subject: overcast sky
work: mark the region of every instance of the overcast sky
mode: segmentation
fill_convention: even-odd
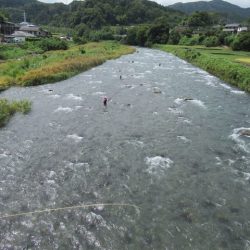
[[[184,2],[182,3],[190,2],[201,1],[199,0],[154,0],[154,1],[159,3],[163,5],[169,5],[173,4],[177,2]],[[242,7],[250,7],[250,0],[227,0],[227,2],[229,2],[233,4],[238,5]],[[63,2],[67,4],[68,3],[72,2],[72,0],[40,0],[38,1],[50,3],[59,2]],[[210,0],[206,0],[204,1],[208,1]]]

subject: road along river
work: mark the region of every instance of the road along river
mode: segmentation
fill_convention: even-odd
[[[208,73],[164,52],[148,49],[138,49],[136,53],[109,61],[100,66],[59,83],[27,88],[12,88],[0,94],[0,98],[19,99],[27,98],[33,102],[31,113],[25,116],[17,114],[4,129],[0,129],[0,217],[5,215],[85,204],[106,203],[134,204],[139,207],[97,205],[91,208],[80,208],[41,213],[0,219],[0,249],[127,249],[131,250],[148,249],[162,250],[183,249],[250,249],[250,139],[247,135],[250,127],[250,95],[233,88]],[[103,108],[102,99],[104,95],[110,98],[107,108]]]

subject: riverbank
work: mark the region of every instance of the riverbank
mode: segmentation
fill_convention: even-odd
[[[201,68],[225,81],[245,91],[250,92],[250,65],[249,63],[250,53],[246,52],[237,52],[222,48],[211,48],[187,46],[165,45],[156,45],[155,48],[171,53]]]
[[[92,43],[88,43],[84,45],[72,46],[67,50],[50,51],[40,54],[34,53],[26,55],[25,53],[21,53],[20,48],[18,51],[22,57],[5,60],[0,64],[0,90],[4,90],[12,86],[31,86],[55,82],[69,78],[79,73],[101,64],[107,60],[114,59],[126,54],[134,52],[134,49],[128,46],[122,45],[113,41],[104,41],[106,42]]]
[[[25,114],[27,114],[31,109],[31,102],[27,101],[28,100],[17,101],[13,101],[11,102],[6,99],[1,99],[0,102],[0,127],[3,127],[15,113],[19,112]]]

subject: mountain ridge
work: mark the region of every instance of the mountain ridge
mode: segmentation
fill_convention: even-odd
[[[232,4],[228,2],[221,0],[214,0],[207,2],[208,1],[203,1],[184,3],[177,3],[167,6],[170,8],[181,11],[187,14],[191,14],[196,11],[203,11],[214,12],[219,13],[227,17],[228,21],[235,22],[239,22],[244,20],[248,18],[250,18],[250,8],[243,8],[237,5]]]
[[[10,20],[17,23],[23,21],[23,13],[25,9],[27,17],[27,21],[42,25],[49,25],[67,27],[73,28],[77,25],[81,24],[85,24],[92,28],[99,28],[106,25],[133,25],[153,22],[156,18],[164,16],[170,24],[176,24],[184,15],[184,13],[172,9],[166,6],[161,5],[155,2],[147,0],[97,0],[74,1],[68,5],[61,3],[44,3],[37,0],[0,0],[1,9],[8,13]]]

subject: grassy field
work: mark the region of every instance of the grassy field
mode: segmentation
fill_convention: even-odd
[[[80,72],[87,70],[104,62],[109,59],[117,58],[125,54],[132,53],[135,49],[112,41],[105,41],[107,42],[91,43],[79,46],[72,46],[67,50],[50,51],[48,52],[42,53],[36,48],[23,49],[17,46],[6,48],[2,54],[4,59],[0,62],[0,90],[6,89],[12,86],[27,86],[36,85],[54,82],[68,78]]]
[[[209,48],[198,46],[190,46],[168,45],[156,45],[155,47],[164,51],[169,52],[213,74],[225,81],[246,91],[250,92],[250,52],[237,51],[233,51],[227,48]]]

